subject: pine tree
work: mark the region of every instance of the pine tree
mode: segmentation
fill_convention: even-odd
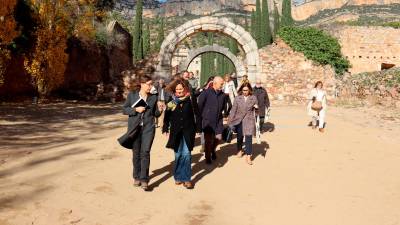
[[[273,25],[274,23],[273,31],[274,29],[273,35],[273,39],[275,40],[279,29],[280,27],[280,17],[278,9],[276,4],[274,1],[274,7],[273,18],[274,18]]]
[[[281,26],[292,26],[294,22],[294,21],[291,14],[291,0],[283,0],[282,7],[282,13]]]
[[[262,37],[261,28],[262,14],[261,9],[260,0],[256,0],[256,14],[255,12],[256,18],[256,27],[255,31],[256,41],[258,46],[262,46]]]
[[[164,36],[164,26],[165,26],[164,22],[164,18],[161,18],[161,20],[159,20],[159,28],[158,33],[156,46],[156,50],[159,51],[161,47],[162,43],[163,42],[165,37]]]
[[[150,34],[150,28],[148,22],[146,25],[146,29],[144,30],[143,39],[143,51],[144,57],[148,56],[149,55],[151,51]]]
[[[136,8],[136,12],[134,24],[133,39],[133,50],[134,56],[136,60],[140,60],[143,59],[143,43],[142,36],[143,32],[142,28],[143,24],[142,20],[143,6],[143,0],[137,0]]]
[[[263,0],[262,3],[261,30],[261,42],[260,40],[261,46],[258,47],[263,47],[267,45],[271,44],[272,37],[270,25],[269,13],[268,2],[267,0]]]

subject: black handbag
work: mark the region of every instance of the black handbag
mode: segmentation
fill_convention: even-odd
[[[223,140],[227,143],[231,143],[232,139],[233,139],[233,135],[234,131],[231,129],[232,128],[228,126],[224,128],[223,133]]]
[[[137,120],[133,125],[131,129],[129,130],[123,135],[119,138],[118,139],[119,144],[123,147],[128,149],[132,150],[133,144],[133,143],[141,128],[140,124],[141,122],[141,120]]]

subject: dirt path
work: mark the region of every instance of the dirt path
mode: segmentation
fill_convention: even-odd
[[[218,163],[207,167],[197,147],[193,153],[193,178],[196,185],[194,190],[187,190],[182,187],[176,187],[172,178],[173,154],[164,148],[166,140],[158,131],[152,151],[151,174],[152,192],[146,193],[132,185],[131,174],[131,152],[121,149],[115,139],[125,131],[126,118],[119,113],[119,106],[101,105],[97,106],[60,104],[38,109],[27,109],[17,106],[1,107],[0,124],[0,225],[62,225],[66,224],[99,225],[182,224],[187,225],[220,224],[333,225],[391,225],[400,224],[400,156],[400,121],[381,122],[359,110],[332,108],[328,111],[327,132],[323,134],[314,131],[305,126],[308,120],[303,107],[274,107],[271,121],[275,126],[274,132],[264,134],[262,144],[255,147],[254,166],[248,166],[243,160],[235,157],[235,143],[220,146]]]

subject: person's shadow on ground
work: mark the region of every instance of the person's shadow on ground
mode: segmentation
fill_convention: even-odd
[[[205,157],[200,161],[204,153],[199,153],[192,155],[192,164],[194,164],[192,167],[192,183],[194,185],[207,175],[213,172],[217,168],[223,167],[228,161],[229,157],[236,156],[237,150],[236,143],[221,146],[220,149],[216,151],[217,159],[213,161],[210,165],[205,163]],[[174,164],[174,160],[167,165],[159,169],[153,170],[150,179],[154,179],[162,175],[162,177],[154,182],[150,183],[149,187],[149,191],[153,190],[173,176]],[[255,159],[260,155],[265,158],[267,152],[270,147],[266,141],[264,141],[259,144],[253,144],[253,159]],[[172,150],[170,154],[173,154]]]

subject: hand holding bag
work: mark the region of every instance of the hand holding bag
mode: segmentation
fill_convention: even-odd
[[[227,143],[231,143],[231,142],[233,138],[233,129],[230,127],[228,126],[224,128],[223,135],[223,140]]]
[[[311,107],[312,110],[320,112],[318,111],[321,111],[323,109],[322,102],[320,101],[313,101]]]

